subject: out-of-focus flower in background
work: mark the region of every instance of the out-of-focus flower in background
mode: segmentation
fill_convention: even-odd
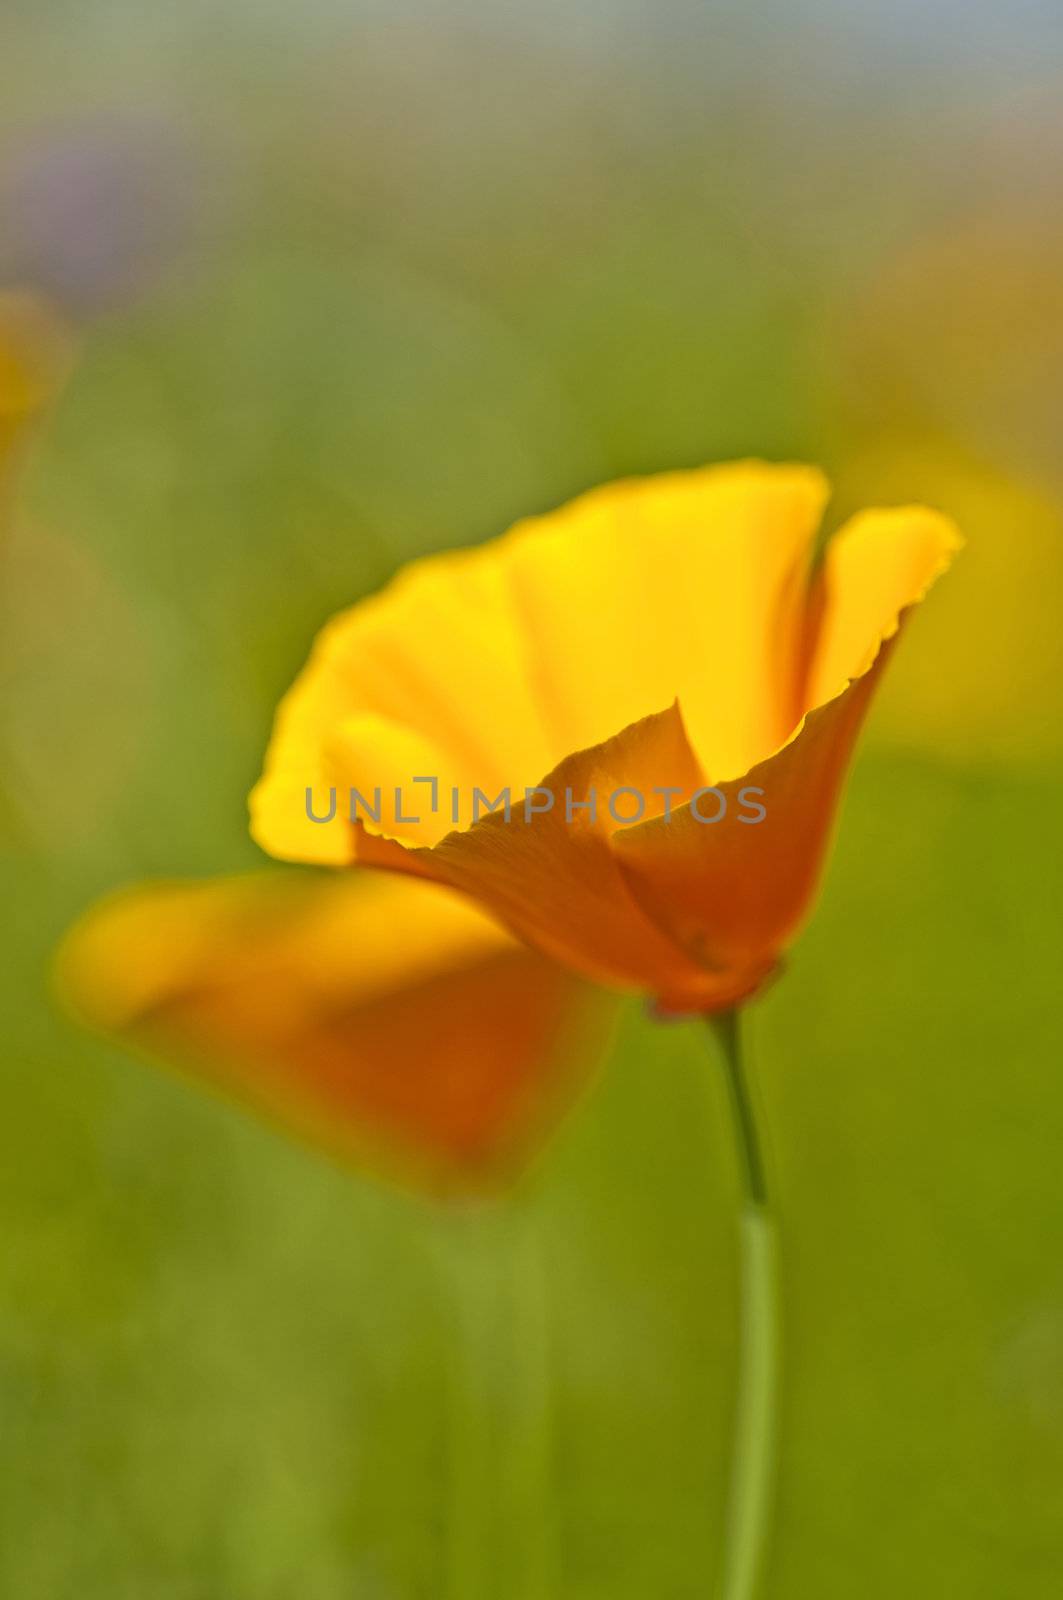
[[[903,618],[947,565],[960,540],[948,518],[917,507],[862,513],[831,541],[820,567],[811,564],[828,485],[813,469],[745,464],[607,485],[479,550],[427,559],[404,572],[389,590],[333,620],[279,711],[262,779],[251,797],[252,833],[264,848],[281,859],[379,866],[466,890],[533,946],[595,981],[647,993],[669,1011],[719,1012],[750,996],[771,973],[809,908],[854,739]],[[757,826],[698,810],[698,796],[712,784],[727,803],[749,784],[767,812]],[[541,791],[550,798],[513,819],[508,804],[478,818],[475,791],[491,797]],[[336,794],[375,795],[383,790],[396,801],[370,819],[335,805]],[[406,816],[401,796],[419,773],[435,781],[431,806]],[[312,818],[309,795],[332,793],[332,818]],[[611,795],[627,791],[623,812],[613,810]]]
[[[835,308],[832,323],[850,436],[883,430],[939,435],[1046,491],[1063,492],[1058,440],[1058,376],[1063,358],[1063,174],[1058,160],[1037,159],[1063,144],[1062,85],[1057,75],[1041,89],[987,108],[986,125],[946,200],[898,238],[851,287]]]
[[[26,426],[56,393],[66,368],[69,351],[66,335],[46,305],[34,295],[12,291],[0,292],[0,471]]]
[[[128,593],[111,578],[98,558],[75,538],[64,537],[36,520],[6,517],[14,478],[43,411],[54,401],[72,364],[74,340],[51,306],[32,293],[13,291],[0,295],[0,518],[4,524],[3,583],[0,589],[0,682],[5,690],[0,708],[1,779],[5,823],[46,848],[60,838],[75,851],[98,826],[93,814],[111,802],[128,772],[143,703],[146,680],[144,628],[137,621]]]
[[[1063,671],[1058,617],[1063,606],[1063,483],[1059,447],[1059,373],[1063,364],[1063,192],[1060,161],[1044,159],[1063,137],[1058,76],[1047,62],[1045,79],[986,104],[983,123],[946,195],[869,262],[838,298],[827,325],[827,365],[833,372],[838,489],[845,508],[901,491],[947,507],[970,535],[971,553],[926,622],[926,649],[896,663],[875,721],[875,737],[886,744],[943,753],[952,761],[1050,763],[1063,746]]]
[[[520,945],[462,897],[409,880],[273,872],[239,878],[143,886],[117,894],[91,911],[66,939],[58,964],[59,991],[83,1021],[254,1107],[280,1126],[337,1157],[436,1189],[475,1188],[511,1178],[583,1084],[601,1045],[602,1002],[558,966]]]
[[[187,235],[193,213],[194,183],[192,158],[176,129],[157,118],[98,115],[46,126],[5,150],[0,172],[0,210],[6,227],[0,251],[0,270],[11,281],[32,283],[77,319],[124,306],[148,289],[172,263]]]
[[[21,682],[21,668],[14,639],[18,618],[11,577],[17,557],[11,520],[14,481],[18,476],[19,461],[36,419],[54,397],[66,371],[70,352],[67,334],[49,308],[33,294],[10,291],[0,293],[0,574],[4,580],[0,590],[0,724],[0,815],[4,832],[21,808],[16,795],[17,781],[12,770],[16,760],[12,732],[13,692]]]

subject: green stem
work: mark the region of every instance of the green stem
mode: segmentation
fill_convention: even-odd
[[[741,1051],[738,1012],[732,1011],[711,1019],[722,1050],[744,1193],[739,1225],[740,1277],[740,1317],[739,1362],[730,1488],[720,1600],[753,1600],[762,1577],[770,1524],[775,1452],[778,1351],[778,1302],[775,1227],[769,1204],[764,1161]]]

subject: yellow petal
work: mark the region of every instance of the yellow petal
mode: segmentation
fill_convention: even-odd
[[[717,775],[738,774],[777,746],[797,721],[797,644],[803,625],[809,555],[827,491],[822,475],[810,468],[743,463],[614,484],[583,496],[555,513],[527,521],[487,547],[418,561],[379,595],[337,617],[320,636],[307,667],[280,707],[262,778],[251,798],[253,836],[279,858],[336,864],[351,859],[343,827],[324,829],[305,818],[305,789],[326,794],[336,772],[362,793],[391,780],[405,759],[403,733],[418,761],[433,758],[440,783],[468,795],[475,785],[492,797],[507,785],[522,792],[574,751],[591,748],[680,697],[693,743],[705,768]],[[455,824],[446,809],[423,825],[419,842],[437,843]],[[375,828],[383,836],[411,839],[408,828]]]
[[[820,623],[805,696],[806,709],[822,705],[870,667],[882,641],[895,634],[903,610],[920,601],[963,543],[957,530],[949,518],[921,506],[859,512],[836,534],[828,547],[812,602]]]
[[[264,772],[251,797],[252,833],[262,847],[278,858],[335,864],[350,860],[350,846],[343,829],[314,825],[304,816],[307,786],[324,796],[335,781],[369,795],[379,783],[387,789],[421,775],[437,777],[442,789],[470,796],[473,786],[501,788],[507,771],[520,782],[532,782],[548,766],[546,746],[503,571],[479,551],[433,557],[407,568],[384,592],[336,617],[319,636],[307,666],[279,708]],[[444,810],[425,823],[425,838],[439,839],[453,824]],[[409,829],[393,821],[379,830],[384,836],[409,837]]]
[[[658,926],[693,956],[721,973],[748,974],[751,986],[770,971],[810,910],[855,740],[906,613],[919,602],[962,544],[949,519],[918,507],[866,512],[853,519],[831,543],[810,600],[810,617],[818,622],[805,701],[811,709],[782,749],[738,779],[721,785],[728,813],[719,824],[700,824],[687,805],[668,822],[655,819],[617,833],[612,841],[634,897]],[[752,812],[740,802],[745,790],[755,791],[754,804],[766,814],[756,822],[740,820]]]
[[[347,1160],[364,1161],[433,1186],[477,1183],[512,1170],[587,1075],[591,1038],[584,1027],[586,992],[560,969],[520,946],[474,907],[444,890],[398,879],[345,875],[341,878],[265,873],[242,878],[138,887],[102,902],[66,937],[57,965],[59,988],[80,1019],[261,1110],[282,1127]]]
[[[589,748],[680,698],[688,734],[705,770],[717,776],[738,774],[781,743],[795,723],[792,674],[804,608],[810,554],[828,492],[826,482],[814,468],[744,463],[610,484],[587,495],[555,514],[523,525],[497,548],[511,568],[540,696],[550,717],[554,762],[573,751]]]

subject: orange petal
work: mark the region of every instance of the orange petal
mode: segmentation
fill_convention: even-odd
[[[695,960],[715,971],[740,995],[751,993],[773,970],[785,945],[807,913],[822,864],[852,747],[888,653],[884,648],[871,670],[834,700],[809,715],[797,736],[775,755],[741,778],[718,786],[728,805],[719,822],[700,822],[688,803],[668,820],[658,819],[616,833],[611,844],[632,894],[648,916]],[[702,817],[715,815],[717,803],[707,799],[699,806]],[[758,791],[743,803],[740,797],[748,788]],[[741,820],[755,817],[762,805],[762,820]],[[670,1001],[669,1009],[688,1009]]]
[[[59,987],[80,1018],[260,1110],[282,1127],[346,1160],[366,1163],[434,1187],[478,1184],[511,1171],[585,1080],[588,1062],[587,991],[553,964],[516,944],[487,917],[445,889],[389,878],[290,876],[280,872],[186,884],[162,884],[126,890],[92,910],[67,938],[58,960]]]
[[[464,831],[451,833],[434,847],[409,850],[358,830],[358,859],[395,870],[421,872],[472,895],[526,942],[587,977],[610,986],[652,992],[670,1007],[699,1009],[736,998],[730,981],[706,970],[643,911],[631,893],[609,842],[616,825],[606,804],[622,787],[630,787],[660,811],[666,802],[655,789],[669,788],[678,796],[687,795],[703,781],[676,706],[666,711],[643,719],[603,744],[568,758],[542,780],[541,791],[554,797],[550,809],[524,814],[523,796],[514,796],[510,819],[498,810]],[[617,799],[618,809],[636,804],[633,798]],[[591,794],[595,796],[594,814],[587,808]]]

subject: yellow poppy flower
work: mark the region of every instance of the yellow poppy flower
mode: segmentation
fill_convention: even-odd
[[[430,1188],[476,1187],[509,1175],[583,1083],[603,1013],[577,979],[517,942],[462,897],[422,884],[361,874],[338,877],[272,871],[228,879],[150,885],[119,892],[89,912],[68,935],[58,955],[56,974],[60,995],[81,1021],[180,1068],[342,1160],[362,1162]]]
[[[810,906],[853,742],[905,613],[922,598],[960,543],[951,522],[919,506],[862,512],[813,559],[828,485],[813,468],[741,463],[608,485],[481,548],[425,558],[406,569],[387,589],[331,621],[279,711],[262,778],[251,796],[252,834],[276,858],[338,866],[362,863],[463,890],[529,944],[592,981],[650,994],[668,1011],[720,1012],[750,995],[770,974]]]

